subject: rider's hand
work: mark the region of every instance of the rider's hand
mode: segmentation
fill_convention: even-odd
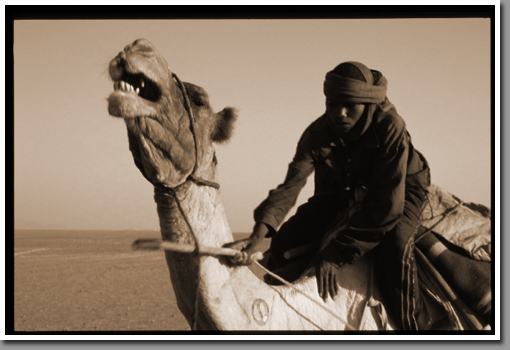
[[[239,250],[238,254],[232,257],[229,257],[228,260],[231,264],[236,265],[249,265],[253,262],[254,254],[261,251],[264,241],[265,236],[269,230],[267,226],[261,223],[257,223],[254,227],[252,234],[249,238],[240,240],[225,244],[223,247]]]
[[[338,290],[339,286],[336,273],[338,268],[336,265],[322,258],[320,258],[315,261],[315,269],[319,295],[325,302],[329,294],[332,300],[338,294]]]
[[[245,262],[246,258],[244,250],[251,242],[251,238],[246,238],[244,239],[243,239],[224,244],[223,247],[233,249],[238,251],[240,252],[236,255],[227,257],[228,262],[233,265],[241,265],[244,260]]]

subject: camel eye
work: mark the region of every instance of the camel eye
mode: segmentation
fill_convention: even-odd
[[[192,98],[191,101],[197,106],[203,106],[204,104],[204,103],[200,98],[194,97],[196,98]]]

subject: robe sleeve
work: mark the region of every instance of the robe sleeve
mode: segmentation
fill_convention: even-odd
[[[266,224],[270,229],[270,235],[276,231],[278,227],[282,222],[289,211],[295,204],[298,196],[300,192],[305,185],[308,177],[314,170],[314,161],[312,155],[312,150],[310,136],[310,130],[307,128],[299,140],[295,154],[291,163],[289,164],[286,176],[283,183],[279,185],[274,189],[270,191],[268,197],[255,209],[254,214],[255,222]]]

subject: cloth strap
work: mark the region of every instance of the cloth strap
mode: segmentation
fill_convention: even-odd
[[[383,76],[374,84],[372,83],[373,79],[370,74],[371,79],[365,82],[355,79],[348,78],[337,75],[331,71],[326,74],[324,85],[324,93],[327,99],[336,102],[361,103],[366,103],[381,104],[386,100],[387,84],[387,79]]]

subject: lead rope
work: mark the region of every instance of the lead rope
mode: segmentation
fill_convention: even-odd
[[[197,330],[198,317],[199,311],[199,298],[200,266],[200,259],[199,254],[200,254],[198,242],[197,238],[187,216],[184,211],[176,193],[175,189],[170,188],[166,188],[172,195],[175,199],[177,206],[189,229],[192,234],[195,245],[195,250],[192,254],[197,257],[197,265],[196,288],[195,295],[193,305],[193,314],[191,330]]]
[[[282,278],[276,274],[272,272],[263,266],[257,261],[254,261],[255,264],[266,273],[268,274],[282,283],[286,286],[289,287],[298,293],[304,296],[311,301],[327,312],[340,321],[345,325],[346,329],[348,328],[351,330],[356,330],[354,327],[350,326],[348,322],[339,315],[328,308],[311,297],[306,293],[297,288],[291,283]],[[321,330],[324,330],[315,323],[302,314],[298,313],[301,317],[317,327]],[[283,300],[287,302],[285,298],[280,294],[280,296]]]
[[[177,190],[183,186],[188,181],[194,182],[198,185],[209,186],[218,189],[220,188],[219,184],[215,182],[203,179],[195,175],[195,173],[198,163],[198,146],[195,127],[195,122],[191,105],[187,91],[183,83],[174,72],[172,76],[176,81],[183,94],[185,107],[190,121],[190,129],[193,137],[195,152],[195,160],[193,170],[184,183],[174,188],[165,187],[174,197],[180,212],[185,221],[188,228],[192,235],[196,248],[193,253],[197,258],[197,264],[196,287],[193,305],[193,314],[191,326],[192,331],[197,329],[199,314],[199,296],[200,274],[200,255],[198,239],[181,204],[177,195]]]

